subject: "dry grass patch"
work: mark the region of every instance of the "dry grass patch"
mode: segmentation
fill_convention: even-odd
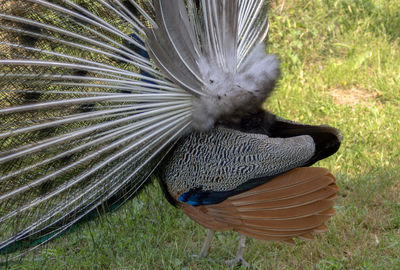
[[[356,105],[367,106],[376,105],[375,103],[376,99],[380,97],[380,93],[373,91],[369,91],[365,89],[362,89],[353,87],[349,89],[342,89],[338,88],[328,92],[328,96],[329,94],[337,104],[342,105],[354,106]]]

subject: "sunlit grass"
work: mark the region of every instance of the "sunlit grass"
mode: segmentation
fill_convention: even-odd
[[[311,242],[299,242],[294,246],[250,240],[244,257],[255,269],[400,269],[400,166],[400,2],[396,0],[281,0],[272,2],[269,51],[278,54],[282,63],[282,78],[276,91],[265,106],[275,113],[286,118],[314,124],[328,124],[339,128],[345,137],[339,153],[316,165],[329,168],[337,178],[340,192],[336,207],[337,213],[329,223],[330,231]],[[223,261],[234,256],[238,238],[236,233],[229,232],[217,233],[208,259],[192,260],[190,255],[198,253],[207,232],[188,218],[181,211],[170,206],[163,197],[157,184],[152,184],[137,198],[126,204],[123,209],[83,226],[74,232],[54,241],[22,263],[9,266],[14,269],[226,269]]]

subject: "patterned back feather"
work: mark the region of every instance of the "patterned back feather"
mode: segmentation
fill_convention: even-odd
[[[266,56],[262,44],[268,29],[265,4],[263,0],[228,0],[174,1],[174,5],[165,0],[2,0],[0,6],[0,252],[12,251],[14,244],[53,238],[108,201],[118,206],[132,196],[143,184],[176,141],[191,129],[208,129],[221,119],[233,119],[258,108],[272,89],[279,72],[278,63],[273,56]]]

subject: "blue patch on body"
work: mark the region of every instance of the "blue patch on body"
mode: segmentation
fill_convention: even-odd
[[[189,191],[182,194],[178,199],[178,201],[186,203],[192,206],[196,206],[216,204],[220,203],[232,196],[242,193],[258,186],[265,183],[279,175],[272,175],[274,176],[263,177],[252,179],[248,181],[234,189],[229,191],[211,191],[209,190],[205,191],[202,186],[190,189]]]

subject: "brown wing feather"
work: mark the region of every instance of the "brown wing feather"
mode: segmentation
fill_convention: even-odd
[[[292,239],[297,237],[306,240],[312,240],[315,233],[327,232],[327,228],[324,224],[334,213],[334,201],[338,189],[335,179],[326,169],[305,167],[294,169],[271,180],[266,183],[248,191],[231,197],[219,204],[195,207],[183,203],[179,204],[187,215],[204,227],[218,231],[231,229],[254,238],[271,241],[280,241],[291,243]]]

